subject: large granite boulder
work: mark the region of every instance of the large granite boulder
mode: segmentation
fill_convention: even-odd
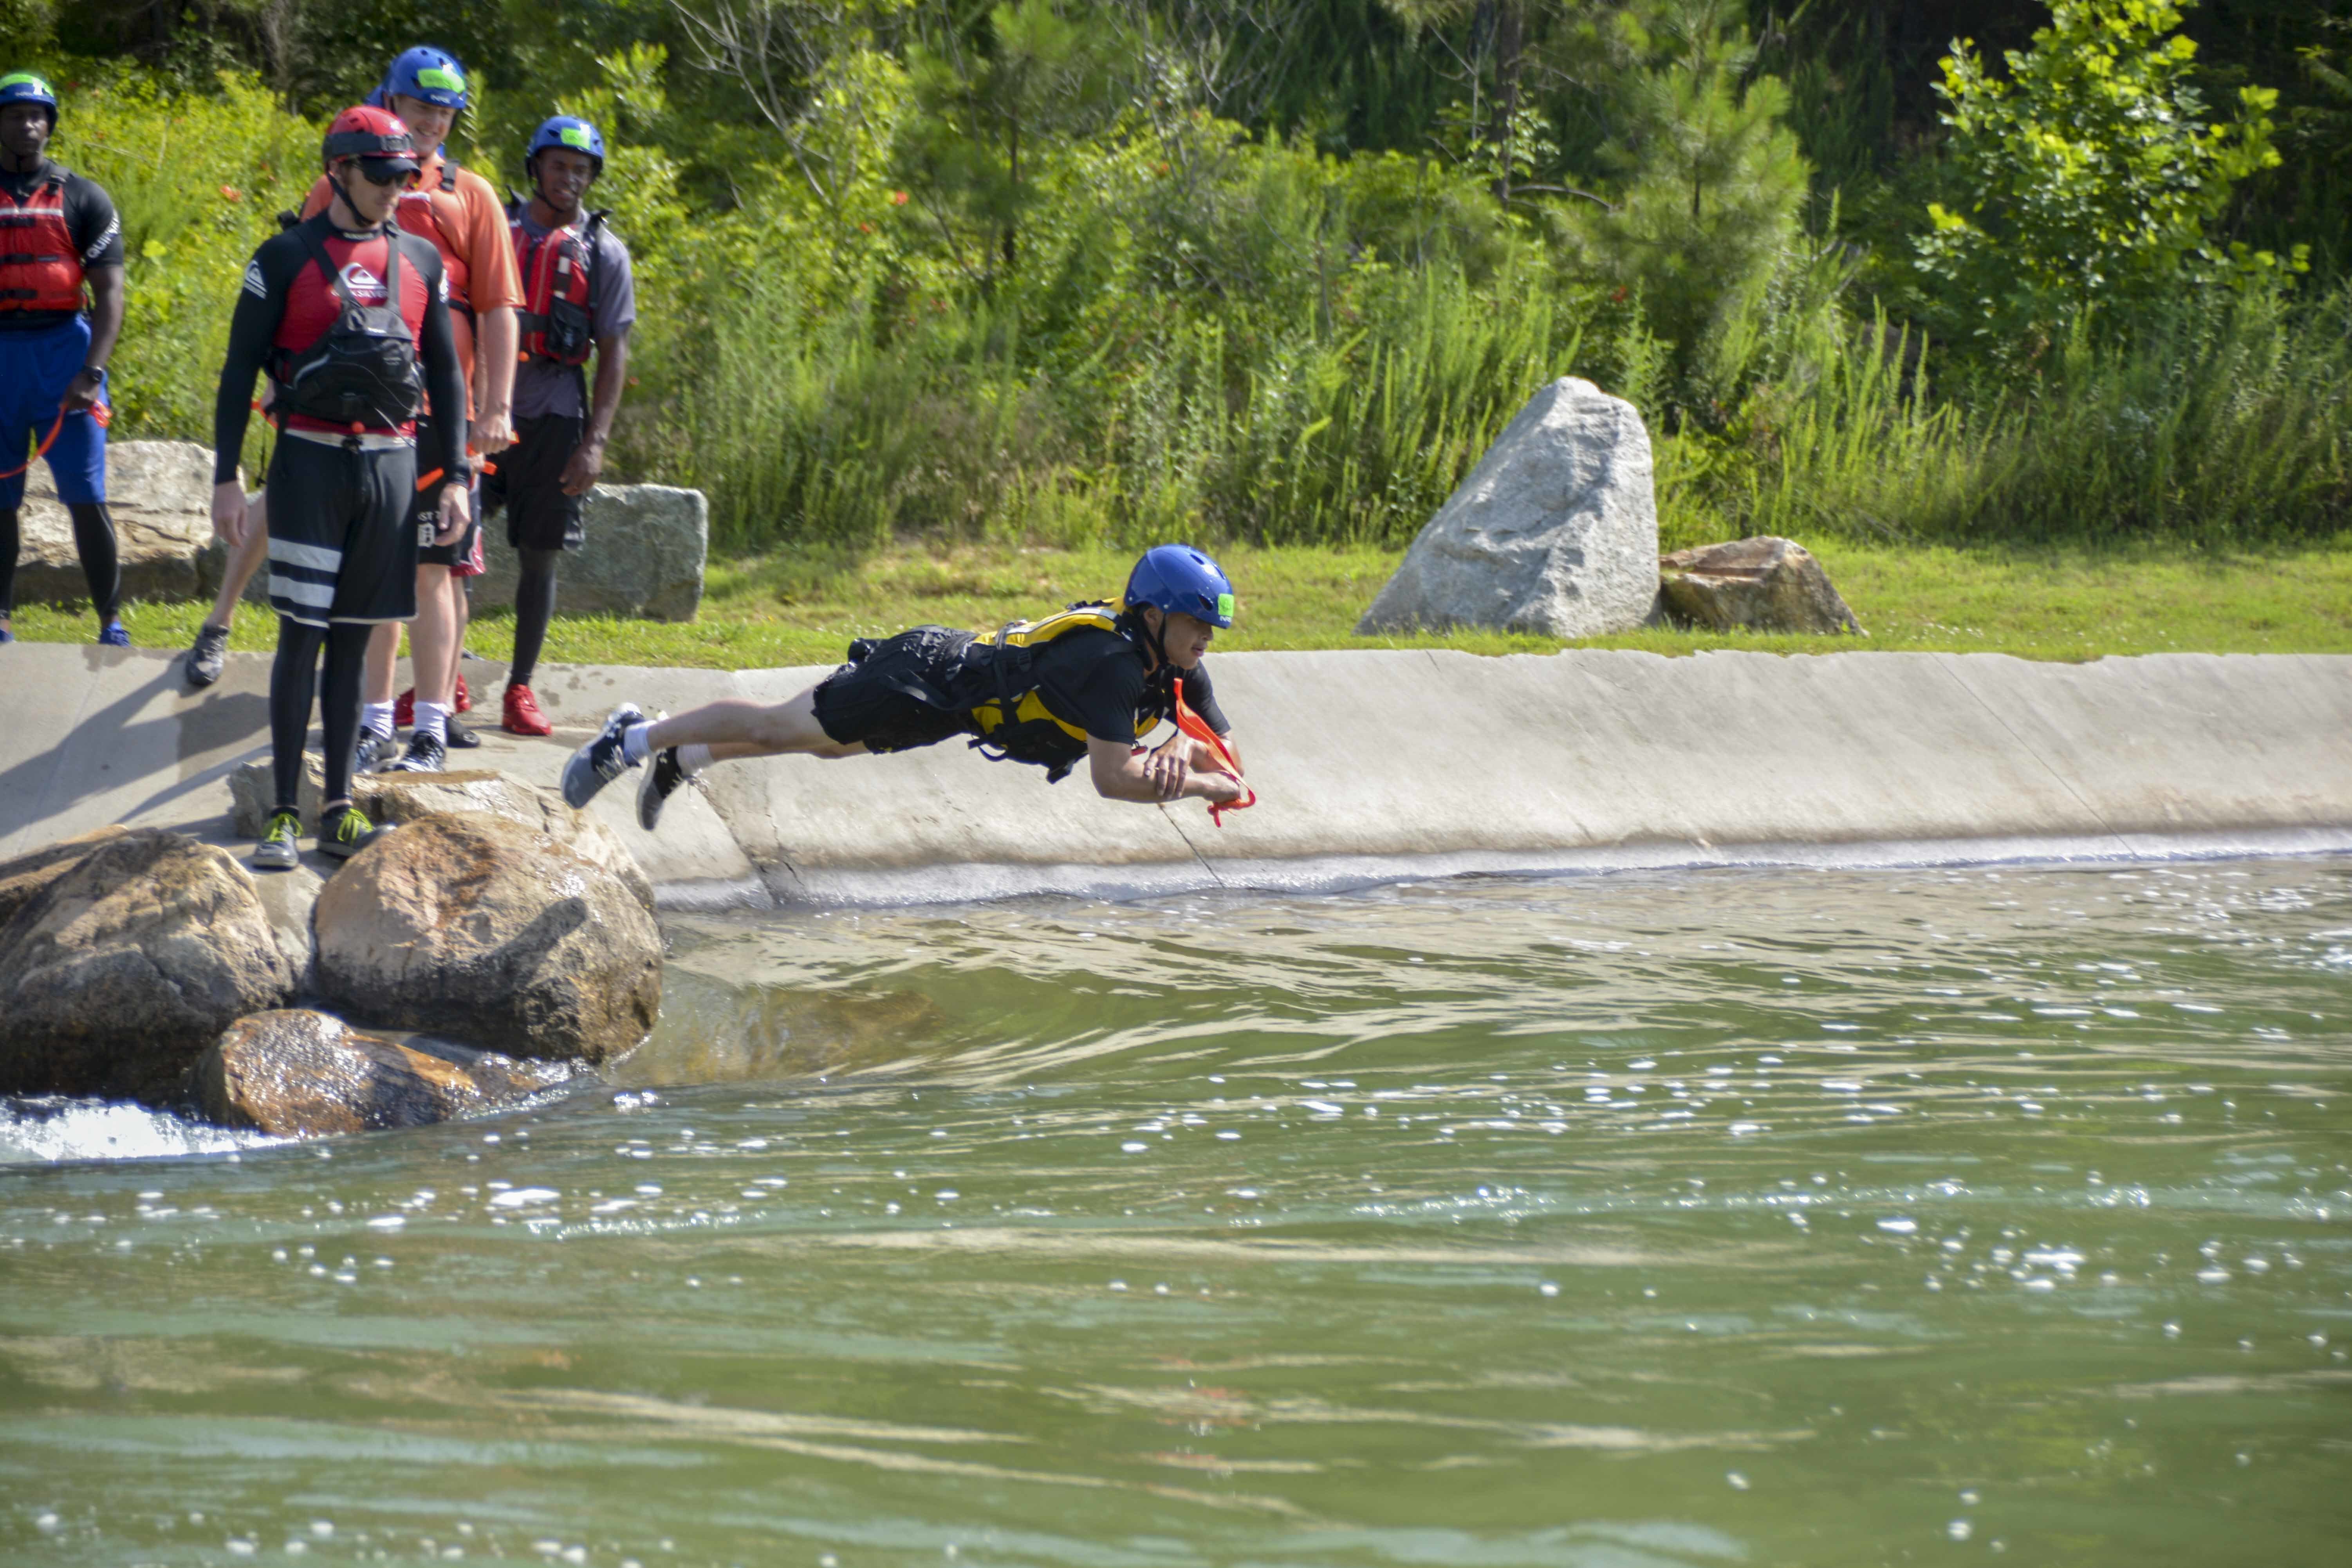
[[[1579,378],[1562,377],[1538,391],[1424,528],[1356,628],[1359,636],[1463,626],[1496,627],[1566,639],[1598,636],[1638,627],[1651,612],[1657,592],[1657,528],[1649,438],[1638,409]]]
[[[354,856],[320,893],[313,916],[320,988],[352,1015],[381,1026],[430,1030],[513,1057],[603,1062],[635,1047],[652,1028],[659,1009],[663,947],[646,902],[619,876],[558,834],[484,811],[429,815],[405,824]]]
[[[308,1009],[272,1010],[236,1021],[196,1062],[191,1082],[200,1112],[215,1122],[285,1136],[311,1136],[423,1125],[512,1102],[567,1079],[570,1068],[548,1063],[520,1063],[499,1055],[448,1047],[447,1057],[356,1031],[333,1015]]]
[[[702,595],[709,539],[709,507],[702,491],[656,485],[598,485],[586,497],[583,548],[565,553],[559,573],[558,606],[564,615],[597,614],[677,622],[693,620]],[[511,605],[520,575],[517,555],[508,543],[505,518],[494,511],[487,522],[484,540],[486,574],[473,584],[477,605]]]
[[[648,911],[655,907],[655,889],[639,863],[610,826],[565,805],[556,789],[524,782],[495,770],[461,770],[439,773],[400,772],[355,775],[352,782],[352,799],[374,823],[399,825],[440,813],[473,811],[506,817],[546,836],[618,876]],[[258,838],[275,799],[274,775],[268,761],[243,764],[229,774],[233,826],[239,836]],[[307,753],[299,803],[307,822],[315,824],[323,795],[323,766],[316,753]]]
[[[97,848],[128,832],[121,826],[108,826],[55,843],[0,865],[0,930],[4,930],[19,910],[47,887],[72,871]]]
[[[226,851],[167,831],[142,829],[89,837],[89,850],[21,901],[0,932],[0,1091],[101,1094],[169,1104],[195,1057],[237,1017],[284,1004],[296,983],[295,968],[277,942],[252,879]],[[18,881],[22,861],[0,868],[0,883]]]
[[[1864,635],[1861,627],[1815,558],[1799,543],[1776,536],[1756,537],[1676,552],[1660,559],[1660,614],[1670,622],[1717,631],[1736,629],[1790,633]]]
[[[210,447],[187,441],[126,441],[108,446],[106,490],[116,528],[123,597],[152,600],[193,598],[202,591],[199,560],[212,538],[210,517],[213,458]],[[54,603],[88,598],[68,510],[58,500],[46,462],[36,461],[29,470],[20,521],[22,539],[16,592],[19,601]]]

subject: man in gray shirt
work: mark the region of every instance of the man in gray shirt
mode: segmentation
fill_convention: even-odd
[[[604,224],[604,211],[584,209],[584,197],[603,168],[604,149],[597,128],[575,117],[557,116],[541,123],[530,140],[525,165],[534,194],[510,206],[509,215],[524,297],[519,318],[520,346],[513,393],[515,445],[499,456],[497,471],[485,479],[486,507],[505,506],[509,541],[520,561],[514,655],[503,706],[502,727],[511,733],[542,736],[551,731],[529,687],[554,608],[558,562],[584,542],[584,497],[601,475],[606,444],[626,380],[627,338],[635,318],[633,274],[627,249]],[[596,368],[592,399],[583,368],[593,353]]]

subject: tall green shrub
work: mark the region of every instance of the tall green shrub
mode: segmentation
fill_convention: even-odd
[[[1917,265],[1948,331],[1978,340],[2001,354],[2033,353],[2057,342],[2095,305],[2120,318],[2199,285],[2267,286],[2305,264],[2301,247],[2285,258],[2221,240],[2221,222],[2240,180],[2279,163],[2268,116],[2278,96],[2267,87],[2241,88],[2234,119],[2211,121],[2194,79],[2195,41],[2176,32],[2182,10],[2169,0],[2052,0],[2052,24],[2035,32],[2031,48],[2007,54],[2008,76],[1996,76],[1965,40],[1943,63],[1944,122],[1952,129],[1950,157],[1964,195],[1958,208],[1930,205],[1931,229],[1917,241]]]
[[[68,89],[52,150],[58,159],[106,186],[119,209],[126,254],[126,310],[123,335],[110,368],[117,437],[165,437],[209,440],[215,383],[245,263],[260,242],[277,231],[276,212],[299,205],[320,169],[320,130],[279,110],[255,77],[223,72],[215,95],[170,91],[137,73],[110,69]],[[246,453],[251,467],[266,456],[266,430]]]

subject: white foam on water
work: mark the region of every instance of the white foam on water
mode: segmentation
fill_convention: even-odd
[[[198,1123],[130,1103],[47,1096],[0,1099],[0,1165],[110,1160],[169,1158],[269,1146],[284,1140]]]

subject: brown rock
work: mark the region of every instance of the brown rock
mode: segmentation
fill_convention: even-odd
[[[374,822],[398,825],[444,812],[483,812],[508,818],[553,839],[619,876],[647,910],[654,909],[654,889],[641,867],[611,827],[564,805],[558,791],[492,770],[465,770],[438,773],[390,773],[356,775],[352,782],[352,802]],[[275,785],[268,762],[247,763],[229,773],[235,827],[239,834],[257,838],[275,803]],[[315,825],[323,792],[323,767],[316,754],[307,754],[299,805],[308,825]]]
[[[203,593],[199,559],[211,539],[212,451],[205,445],[173,441],[110,442],[107,453],[109,507],[114,521],[123,597],[149,600],[186,599]],[[73,541],[69,513],[57,497],[46,463],[29,470],[21,522],[23,555],[16,578],[16,598],[22,602],[63,602],[89,596]]]
[[[201,1112],[216,1122],[285,1136],[311,1136],[429,1124],[522,1098],[570,1077],[562,1068],[520,1063],[494,1054],[473,1054],[463,1063],[352,1029],[338,1016],[312,1010],[276,1010],[236,1020],[196,1062],[192,1080]]]
[[[194,1057],[236,1018],[287,1001],[295,980],[293,968],[275,940],[250,875],[225,851],[171,832],[142,828],[107,838],[20,906],[0,933],[0,1091],[105,1094],[170,1103]]]
[[[625,881],[560,836],[484,812],[451,812],[418,817],[364,849],[330,879],[314,910],[319,983],[326,994],[381,1026],[432,1030],[514,1057],[604,1061],[632,1048],[647,1035],[658,1014],[663,952],[659,932],[645,903]]]
[[[258,839],[276,804],[273,763],[266,759],[239,765],[230,771],[226,780],[232,795],[231,828],[240,837]],[[323,803],[323,768],[317,753],[305,752],[302,776],[298,788],[297,805],[306,831],[314,831]]]
[[[1756,537],[1673,552],[1660,559],[1660,608],[1670,621],[1707,629],[1865,635],[1814,557],[1795,542],[1772,536]]]
[[[68,873],[99,847],[122,836],[126,830],[119,826],[110,826],[56,843],[0,865],[0,927],[4,927],[18,910],[47,887]]]

